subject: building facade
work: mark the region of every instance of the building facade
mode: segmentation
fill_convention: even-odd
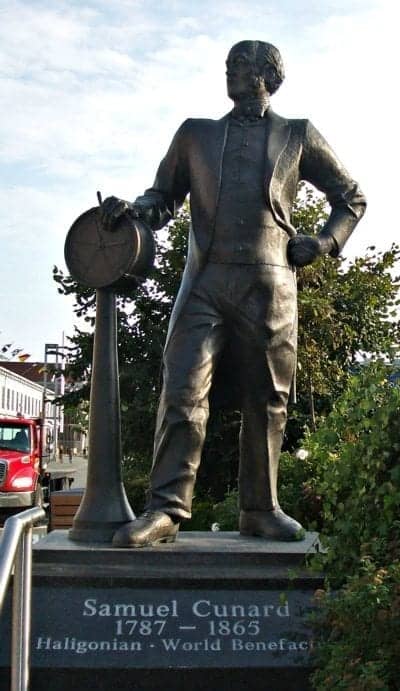
[[[38,417],[42,415],[43,405],[43,397],[44,387],[39,383],[31,380],[14,371],[6,366],[10,363],[0,363],[0,416],[12,416],[21,415],[25,417]],[[45,413],[46,417],[50,418],[54,417],[55,407],[51,401],[54,397],[54,393],[50,390],[46,390],[46,409]]]

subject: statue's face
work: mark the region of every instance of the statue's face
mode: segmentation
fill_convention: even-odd
[[[260,70],[255,62],[254,45],[251,41],[246,41],[234,46],[229,53],[226,63],[227,89],[229,97],[235,101],[250,97],[267,94],[264,79],[255,80],[255,76],[260,76]]]

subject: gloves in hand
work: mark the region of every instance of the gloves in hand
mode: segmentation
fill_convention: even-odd
[[[294,266],[299,267],[305,266],[312,263],[316,258],[332,251],[336,246],[336,242],[332,236],[311,236],[299,234],[289,240],[287,250],[289,263]]]

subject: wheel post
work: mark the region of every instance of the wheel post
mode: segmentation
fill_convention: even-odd
[[[122,481],[121,456],[120,403],[118,365],[116,299],[115,292],[109,288],[102,288],[96,290],[96,319],[94,343],[90,401],[87,485],[83,498],[69,534],[70,539],[80,542],[111,542],[114,533],[122,524],[134,520],[135,516],[129,505]]]

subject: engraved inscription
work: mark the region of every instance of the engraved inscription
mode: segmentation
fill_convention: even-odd
[[[308,666],[310,653],[315,645],[307,617],[311,604],[312,592],[292,590],[285,594],[276,590],[177,590],[112,588],[72,588],[64,593],[62,588],[42,590],[40,586],[34,589],[32,647],[32,666],[102,667],[106,658],[108,667],[155,668],[170,667],[229,667]],[[66,610],[62,605],[66,600],[70,604]]]

